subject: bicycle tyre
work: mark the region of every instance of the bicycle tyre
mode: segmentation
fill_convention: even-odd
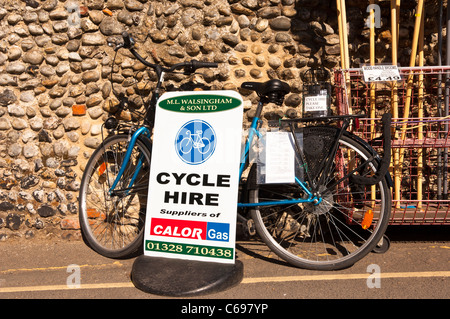
[[[151,152],[151,144],[149,140],[141,136],[137,140],[132,152],[130,160],[124,173],[116,188],[118,190],[127,188],[137,166],[139,157],[144,160],[134,185],[138,189],[131,189],[128,193],[124,192],[118,195],[109,195],[108,192],[120,169],[129,143],[128,134],[119,134],[107,138],[94,152],[87,163],[81,182],[79,197],[79,216],[80,226],[84,240],[93,250],[106,257],[113,258],[128,258],[134,256],[142,250],[150,168]]]
[[[204,137],[200,139],[203,145],[203,146],[198,149],[199,153],[203,155],[209,152],[209,151],[211,147],[211,143],[209,139]]]
[[[187,154],[191,152],[193,145],[193,143],[191,139],[186,137],[180,142],[179,151],[183,154]]]
[[[297,267],[314,270],[334,270],[346,268],[351,266],[372,251],[383,236],[388,224],[391,208],[391,193],[387,182],[385,178],[375,185],[375,199],[369,197],[373,186],[352,185],[348,178],[340,183],[333,189],[328,191],[326,187],[349,171],[348,164],[356,164],[360,158],[366,160],[372,155],[357,139],[347,132],[339,140],[339,147],[333,162],[332,172],[328,177],[333,178],[318,189],[322,191],[323,201],[316,206],[312,204],[297,204],[289,206],[263,206],[250,210],[251,216],[255,223],[257,232],[265,244],[277,255],[288,263]],[[249,191],[249,199],[251,203],[260,203],[266,200],[272,201],[290,198],[299,198],[302,194],[302,190],[293,184],[256,184],[256,165],[253,165],[250,177],[253,181],[253,187]],[[323,128],[308,127],[295,131],[305,135],[304,142],[317,146],[317,135],[320,130],[326,130],[331,140],[337,136],[338,129],[329,127]],[[369,206],[375,214],[369,229],[363,230],[361,224],[368,211]],[[377,163],[375,158],[363,174],[372,174],[376,171]],[[313,170],[313,180],[317,181],[320,173]],[[353,151],[355,158],[346,158],[348,151]],[[310,136],[312,141],[307,141],[306,136]],[[338,167],[337,162],[346,164]],[[310,162],[317,161],[314,157]],[[342,198],[347,195],[347,199]],[[343,193],[347,190],[348,194]]]

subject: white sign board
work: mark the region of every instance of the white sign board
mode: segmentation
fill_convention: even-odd
[[[374,82],[393,81],[397,81],[402,80],[397,66],[395,65],[377,65],[375,66],[363,66],[362,69],[365,82]]]
[[[225,263],[234,263],[237,203],[242,129],[243,103],[241,96],[233,91],[195,91],[193,92],[170,92],[162,95],[157,105],[153,139],[152,156],[144,242],[144,255]]]

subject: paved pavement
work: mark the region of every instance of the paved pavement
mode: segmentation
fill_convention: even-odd
[[[280,299],[290,300],[309,299],[339,299],[345,301],[357,299],[450,299],[450,227],[425,226],[427,227],[410,226],[390,229],[391,247],[385,254],[370,254],[352,267],[339,271],[325,272],[304,270],[292,267],[279,260],[262,244],[256,241],[238,241],[237,246],[237,258],[244,264],[244,277],[241,283],[236,286],[214,294],[191,298],[175,298],[179,304],[170,310],[180,313],[184,311],[200,311],[192,307],[200,302],[211,304],[211,299],[222,300],[221,311],[226,314],[226,308],[229,312],[250,311],[250,306],[244,309],[247,300],[252,300],[252,312],[262,311],[261,304]],[[152,299],[161,302],[171,298],[150,294],[137,289],[130,280],[130,274],[134,260],[115,260],[106,258],[97,254],[91,250],[81,241],[43,241],[12,240],[0,243],[0,299]]]

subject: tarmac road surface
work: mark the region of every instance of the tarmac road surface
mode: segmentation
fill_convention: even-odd
[[[390,228],[388,233],[391,240],[391,248],[384,254],[370,254],[350,268],[338,271],[327,272],[313,271],[295,268],[278,259],[259,241],[237,241],[237,259],[244,264],[244,278],[240,284],[219,292],[199,297],[175,298],[154,295],[137,289],[130,280],[130,273],[135,259],[121,260],[113,260],[99,255],[90,249],[81,241],[44,241],[10,240],[0,243],[0,299],[150,299],[165,303],[165,299],[176,299],[176,306],[168,308],[175,313],[202,311],[211,311],[213,308],[194,308],[203,303],[210,305],[215,305],[212,300],[220,299],[221,308],[216,307],[215,313],[230,314],[234,311],[260,314],[263,310],[267,312],[281,306],[271,304],[271,300],[285,299],[290,301],[302,299],[337,299],[348,302],[355,299],[361,300],[382,299],[436,299],[445,300],[450,298],[450,226],[395,226]],[[271,309],[263,309],[262,304],[267,304]],[[244,300],[253,300],[250,304]]]

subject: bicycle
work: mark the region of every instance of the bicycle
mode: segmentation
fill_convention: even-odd
[[[199,130],[195,134],[191,134],[191,132],[187,132],[187,137],[183,138],[181,142],[179,147],[181,152],[184,154],[186,154],[190,153],[192,149],[195,149],[202,154],[206,154],[209,150],[211,146],[211,143],[209,139],[205,137],[203,137],[203,131]],[[195,137],[195,139],[192,138]]]
[[[126,32],[122,35],[123,41],[114,47],[115,55],[113,61],[113,65],[119,49],[126,48],[144,65],[151,68],[156,72],[157,84],[149,101],[145,102],[144,112],[134,112],[132,117],[134,124],[127,121],[119,121],[115,115],[120,116],[122,111],[129,107],[129,102],[122,94],[118,96],[120,102],[113,115],[107,119],[103,125],[110,133],[95,150],[87,162],[81,181],[79,195],[79,220],[83,237],[88,246],[100,254],[112,258],[123,258],[132,255],[137,252],[142,244],[146,210],[152,145],[151,140],[151,134],[154,122],[154,113],[164,79],[165,74],[179,72],[183,70],[182,74],[191,75],[195,73],[197,69],[207,67],[218,67],[217,63],[196,61],[196,60],[178,63],[168,68],[146,61],[134,48],[134,39]],[[111,85],[114,93],[113,81],[111,72]]]
[[[249,152],[255,137],[262,138],[260,119],[264,105],[268,103],[282,104],[290,89],[289,85],[279,80],[270,80],[264,83],[254,82],[245,82],[240,86],[244,89],[254,91],[258,94],[259,100],[246,142],[239,169],[240,183],[240,197],[238,205],[238,219],[252,236],[256,234],[274,253],[290,264],[302,268],[321,270],[331,270],[349,267],[373,250],[381,242],[388,224],[391,209],[390,176],[388,171],[390,158],[390,114],[383,115],[383,158],[367,143],[347,130],[361,115],[349,115],[281,120],[271,124],[290,133],[294,142],[296,171],[301,171],[293,183],[270,184],[258,182],[258,163],[249,163]],[[122,258],[141,249],[142,244],[151,149],[150,127],[144,126],[107,138],[91,157],[85,171],[80,188],[80,224],[87,240],[96,251],[108,257]],[[89,192],[104,200],[104,211],[88,216],[89,208],[86,203],[91,176],[98,174],[91,188],[102,192]],[[107,241],[103,241],[106,232],[90,226],[96,222],[107,225],[112,232]],[[148,65],[137,53],[131,51],[143,64]],[[248,167],[250,172],[245,180],[244,173]],[[158,99],[152,98],[152,108]],[[124,36],[126,44],[132,42]],[[115,151],[106,151],[113,146]],[[115,164],[107,165],[108,160]]]

